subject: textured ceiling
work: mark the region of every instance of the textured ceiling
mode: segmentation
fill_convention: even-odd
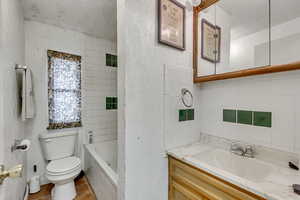
[[[25,15],[25,19],[30,20],[36,21],[57,26],[64,28],[73,30],[77,31],[96,37],[116,41],[117,33],[117,0],[23,0],[24,11]]]

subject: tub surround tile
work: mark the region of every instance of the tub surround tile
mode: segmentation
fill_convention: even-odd
[[[168,149],[168,154],[193,166],[208,172],[209,173],[226,181],[267,199],[268,200],[300,200],[300,196],[294,193],[291,186],[296,183],[300,183],[300,174],[298,171],[292,170],[286,167],[280,166],[271,162],[267,162],[265,156],[270,160],[275,159],[275,160],[279,157],[287,158],[286,155],[289,155],[291,159],[295,157],[285,152],[280,152],[278,156],[277,150],[266,149],[263,147],[259,147],[257,150],[262,154],[253,158],[260,162],[264,162],[269,165],[272,170],[269,176],[262,180],[257,182],[251,181],[245,178],[240,177],[229,172],[224,169],[218,168],[210,165],[201,160],[192,156],[204,152],[213,151],[219,148],[228,150],[229,146],[233,141],[227,139],[210,136],[205,134],[202,134],[200,142],[169,150]],[[244,159],[250,159],[249,157]]]

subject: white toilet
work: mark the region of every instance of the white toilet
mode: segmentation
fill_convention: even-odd
[[[74,179],[78,176],[81,171],[81,162],[79,158],[72,156],[74,155],[76,140],[77,142],[77,133],[69,132],[71,133],[53,133],[43,134],[39,137],[45,158],[46,160],[50,161],[46,168],[46,176],[49,181],[55,185],[51,193],[51,200],[73,200],[76,196],[76,192],[74,183]]]

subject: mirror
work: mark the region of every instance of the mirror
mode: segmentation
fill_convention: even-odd
[[[240,70],[264,66],[270,65],[269,56],[269,45],[270,40],[269,33],[269,0],[248,0],[246,4],[245,1],[227,0],[221,0],[214,6],[218,7],[217,12],[217,24],[223,25],[222,38],[223,39],[222,46],[222,52],[223,62],[216,66],[216,73],[218,74]]]
[[[299,53],[300,47],[300,0],[286,0],[282,1],[278,0],[272,0],[271,3],[271,65],[279,65],[296,62],[300,61]]]
[[[254,75],[268,73],[299,69],[300,63],[292,63],[300,60],[297,56],[297,47],[300,47],[300,29],[298,25],[300,22],[300,1],[296,0],[288,0],[284,1],[276,0],[250,0],[246,1],[226,0],[204,0],[199,6],[194,8],[194,83]]]

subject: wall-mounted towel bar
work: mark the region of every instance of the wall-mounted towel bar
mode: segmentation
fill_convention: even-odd
[[[26,70],[27,68],[27,66],[24,66],[17,64],[16,63],[15,70]]]

